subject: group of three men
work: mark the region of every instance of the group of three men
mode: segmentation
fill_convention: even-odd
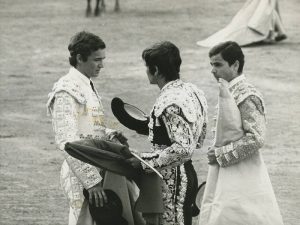
[[[149,131],[149,140],[152,144],[151,152],[140,152],[139,156],[163,175],[162,192],[164,211],[155,221],[145,215],[145,224],[158,224],[169,225],[180,224],[191,225],[192,221],[191,205],[193,200],[190,193],[196,183],[197,175],[191,162],[191,158],[195,149],[202,147],[205,138],[207,125],[207,105],[204,93],[194,85],[182,81],[179,76],[181,61],[180,53],[177,47],[169,41],[155,44],[143,51],[142,56],[147,68],[147,73],[150,84],[156,84],[161,90],[150,114]],[[104,112],[100,97],[91,80],[98,76],[105,58],[105,43],[96,35],[82,31],[73,36],[68,47],[70,54],[69,60],[71,65],[69,73],[61,78],[55,84],[49,95],[48,108],[52,116],[53,126],[56,142],[65,157],[61,172],[61,184],[69,200],[70,207],[69,220],[69,225],[76,224],[78,219],[84,198],[82,192],[84,188],[88,191],[90,204],[101,207],[107,203],[107,197],[101,183],[102,177],[98,168],[74,158],[67,154],[64,150],[65,143],[83,139],[125,139],[121,132],[104,127]],[[212,146],[208,151],[208,164],[223,167],[228,167],[242,162],[258,152],[264,142],[265,124],[265,116],[263,100],[258,91],[247,83],[243,74],[244,56],[238,44],[234,42],[224,42],[211,49],[209,53],[212,69],[212,73],[217,80],[223,79],[229,83],[229,89],[232,93],[241,114],[244,136],[238,140],[221,147]],[[137,169],[148,173],[152,172],[147,165],[143,164],[137,158],[133,157],[126,162]],[[242,224],[233,220],[231,224]],[[262,224],[275,224],[271,222]],[[264,218],[266,222],[270,218]]]

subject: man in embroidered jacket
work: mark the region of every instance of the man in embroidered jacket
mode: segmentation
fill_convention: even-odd
[[[149,215],[143,214],[148,224],[171,225],[191,225],[192,221],[191,208],[192,194],[197,183],[197,176],[191,162],[191,158],[195,149],[202,147],[203,142],[206,134],[207,116],[207,108],[206,99],[203,92],[194,85],[189,83],[186,83],[179,79],[179,75],[181,60],[179,50],[175,45],[169,42],[162,42],[145,49],[142,56],[145,62],[147,69],[147,73],[150,84],[156,84],[160,89],[160,94],[156,101],[150,114],[149,131],[149,140],[152,144],[151,152],[147,153],[141,153],[142,158],[161,173],[163,177],[162,192],[165,210],[163,214],[160,218],[154,218]],[[129,161],[134,167],[143,169],[146,173],[154,172],[135,158],[131,158]]]
[[[100,96],[95,88],[91,79],[97,77],[103,65],[103,61],[105,57],[105,43],[97,36],[91,33],[85,32],[79,32],[72,38],[68,47],[70,54],[69,60],[72,67],[70,68],[69,73],[58,80],[49,94],[49,99],[47,105],[48,109],[52,116],[52,121],[56,142],[60,150],[64,152],[65,161],[63,163],[61,170],[61,185],[69,201],[70,206],[69,221],[69,225],[76,224],[84,198],[82,192],[84,188],[88,190],[90,198],[90,203],[94,203],[97,206],[102,206],[107,200],[104,192],[100,183],[102,179],[98,168],[69,156],[64,150],[65,143],[82,139],[99,138],[111,138],[118,133],[109,129],[104,126],[104,114]]]
[[[244,64],[244,56],[240,47],[234,42],[226,42],[223,44],[218,45],[211,49],[209,54],[212,67],[212,73],[217,80],[221,78],[229,82],[229,89],[238,105],[242,118],[243,128],[245,132],[245,136],[239,140],[218,148],[211,147],[208,153],[208,159],[211,164],[218,163],[222,168],[239,162],[255,153],[263,146],[265,131],[265,120],[264,103],[261,94],[251,85],[246,81],[245,77],[242,73]]]
[[[241,114],[243,126],[245,132],[245,136],[239,140],[218,148],[211,147],[208,153],[208,159],[211,164],[216,163],[223,167],[232,165],[239,162],[255,153],[263,146],[265,133],[265,122],[264,103],[261,95],[253,86],[246,82],[245,77],[242,73],[244,64],[244,56],[240,47],[234,42],[226,42],[211,49],[209,54],[212,67],[212,73],[217,80],[221,78],[229,82],[229,89],[238,105]],[[238,52],[240,55],[237,56]]]
[[[213,207],[219,207],[218,213],[214,214],[210,222],[200,223],[202,225],[245,224],[255,224],[282,225],[283,223],[266,167],[259,150],[263,146],[266,128],[265,111],[264,102],[262,96],[253,85],[249,84],[243,74],[244,58],[242,50],[238,44],[234,42],[228,41],[217,45],[210,50],[209,55],[212,68],[212,73],[217,81],[221,78],[229,82],[229,90],[233,97],[240,112],[244,135],[239,139],[224,146],[218,147],[213,146],[208,149],[208,160],[211,165],[217,164],[222,168],[226,168],[231,169],[235,167],[240,174],[249,174],[237,181],[228,180],[228,186],[232,185],[231,191],[243,186],[235,182],[246,183],[249,181],[251,193],[223,193],[224,195],[236,197],[228,197],[217,196],[218,200]],[[237,201],[249,195],[251,195],[243,200],[243,207],[238,206],[230,203],[230,201]],[[251,171],[247,173],[249,168],[256,173],[252,176]],[[222,202],[221,198],[228,203]],[[232,208],[226,208],[228,205]],[[228,213],[221,213],[226,211]]]

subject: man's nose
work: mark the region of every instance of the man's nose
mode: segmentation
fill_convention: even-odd
[[[98,66],[99,68],[103,68],[104,66],[103,67],[103,62],[99,62]]]
[[[211,72],[211,73],[215,74],[216,70],[214,67],[212,67]]]

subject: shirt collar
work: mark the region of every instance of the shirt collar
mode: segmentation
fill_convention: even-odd
[[[73,67],[71,67],[69,71],[69,72],[73,78],[74,77],[76,79],[81,81],[85,83],[85,84],[90,86],[91,79],[90,79],[80,72],[80,71]]]
[[[243,74],[242,74],[238,76],[229,82],[229,88],[231,88],[236,84],[246,79],[245,75]]]
[[[166,84],[161,90],[160,92],[162,92],[168,88],[170,86],[175,83],[180,81],[180,79],[176,79],[176,80],[171,81]]]

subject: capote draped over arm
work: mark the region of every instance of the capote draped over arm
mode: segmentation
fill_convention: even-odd
[[[217,160],[220,166],[223,167],[229,166],[237,163],[249,157],[254,154],[262,147],[264,143],[264,139],[266,128],[266,122],[265,118],[264,109],[261,101],[257,96],[251,95],[238,105],[241,114],[242,124],[245,135],[240,139],[222,147],[216,148],[216,154]]]

